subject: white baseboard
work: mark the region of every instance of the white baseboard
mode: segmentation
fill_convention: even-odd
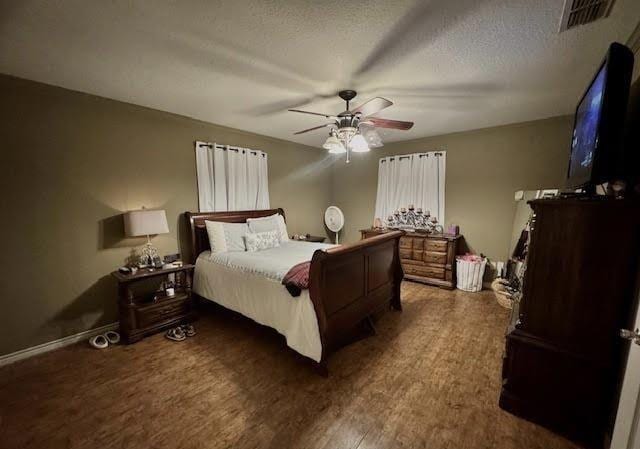
[[[112,330],[116,330],[120,325],[116,322],[107,325],[92,329],[49,342],[45,343],[8,354],[0,356],[0,366],[7,365],[36,355],[41,354],[70,345],[92,337],[93,336]]]

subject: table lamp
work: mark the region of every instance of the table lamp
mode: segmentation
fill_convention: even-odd
[[[168,225],[165,210],[152,210],[144,209],[126,212],[124,216],[125,235],[129,237],[147,236],[147,242],[143,247],[141,252],[142,254],[140,260],[142,265],[153,265],[154,258],[159,257],[157,249],[153,246],[150,239],[150,235],[164,234],[169,233]]]

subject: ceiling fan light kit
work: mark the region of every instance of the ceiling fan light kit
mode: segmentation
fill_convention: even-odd
[[[360,130],[366,141],[370,149],[382,147],[383,145],[382,139],[376,130],[375,127],[369,126],[362,124]]]
[[[322,147],[326,149],[332,154],[341,154],[346,153],[347,150],[343,144],[338,138],[334,130],[333,129],[329,137],[328,137]]]
[[[350,155],[351,151],[360,153],[367,152],[372,148],[377,148],[384,145],[375,128],[385,128],[401,130],[408,130],[413,126],[413,122],[408,122],[371,117],[373,115],[394,104],[389,100],[379,97],[371,99],[354,109],[350,110],[350,101],[358,94],[353,90],[342,90],[338,94],[346,103],[346,110],[335,116],[319,113],[294,109],[288,111],[321,116],[333,121],[331,122],[295,133],[295,135],[330,127],[330,134],[322,146],[332,154],[346,154],[346,162],[350,163]]]
[[[361,153],[370,151],[370,147],[364,137],[360,134],[356,134],[351,140],[349,145],[350,145],[352,151]]]

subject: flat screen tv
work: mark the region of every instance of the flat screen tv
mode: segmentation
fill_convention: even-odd
[[[625,118],[633,67],[633,52],[622,44],[612,43],[605,58],[576,108],[567,179],[567,187],[571,189],[581,188],[590,192],[594,190],[596,185],[615,180],[623,176],[624,167],[622,167],[623,155],[622,137],[624,132]]]

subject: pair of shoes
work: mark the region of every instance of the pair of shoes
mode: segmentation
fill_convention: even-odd
[[[193,337],[196,333],[194,326],[190,324],[185,325],[181,325],[171,329],[166,332],[165,337],[171,340],[176,341],[182,341],[189,337]]]
[[[97,335],[89,339],[89,343],[93,348],[98,349],[104,349],[110,345],[116,344],[120,342],[120,336],[117,332],[113,331],[108,331],[104,334]]]
[[[180,326],[187,337],[192,337],[196,335],[195,327],[191,324],[186,324],[181,326]]]

